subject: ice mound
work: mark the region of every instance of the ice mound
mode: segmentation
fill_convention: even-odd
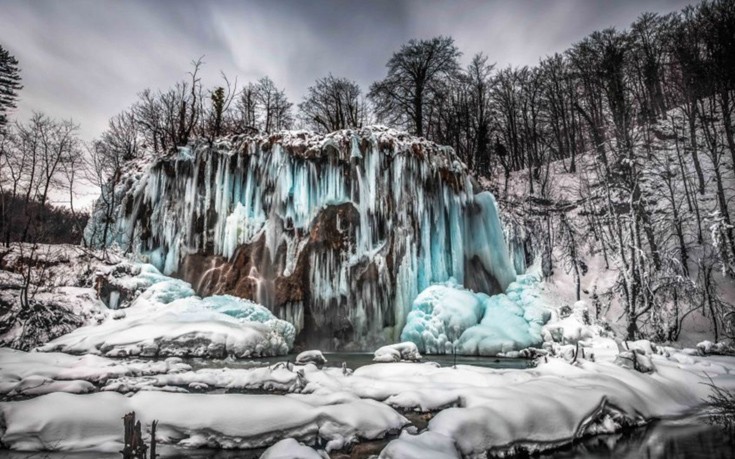
[[[196,296],[189,283],[162,275],[150,265],[145,265],[139,275],[129,280],[129,284],[151,284],[127,309],[108,317],[102,324],[80,328],[41,347],[40,351],[58,351],[77,354],[86,353],[101,354],[112,357],[135,355],[150,357],[161,356],[190,356],[220,358],[228,356],[243,358],[282,355],[288,353],[293,344],[295,333],[293,325],[277,318],[266,308],[251,301],[227,295],[219,295],[203,298]]]
[[[423,353],[451,353],[456,345],[456,352],[465,355],[493,355],[541,345],[543,325],[549,320],[550,312],[539,302],[539,295],[535,292],[536,278],[531,275],[522,275],[507,287],[506,293],[490,296],[465,289],[452,282],[433,285],[424,290],[414,302],[401,336],[402,341],[413,341]]]

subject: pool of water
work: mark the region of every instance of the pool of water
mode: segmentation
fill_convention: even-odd
[[[444,366],[461,365],[470,365],[488,368],[505,369],[524,369],[533,366],[533,361],[525,359],[496,357],[462,356],[443,355],[424,355],[422,362],[434,362]],[[222,360],[199,359],[194,358],[184,360],[191,365],[194,370],[205,368],[250,368],[267,366],[282,362],[295,361],[296,353],[283,356],[259,359],[243,360],[226,359]],[[325,352],[324,355],[327,361],[326,367],[341,367],[344,361],[349,369],[356,369],[363,366],[373,364],[373,354],[366,352],[362,353],[358,352],[352,353],[343,352],[331,353]]]
[[[546,459],[576,459],[589,458],[593,459],[612,458],[635,459],[641,458],[660,459],[730,459],[735,457],[735,439],[732,434],[725,433],[721,427],[708,424],[704,418],[697,416],[676,420],[662,420],[651,423],[646,427],[619,434],[598,436],[584,440],[577,444],[539,457]]]

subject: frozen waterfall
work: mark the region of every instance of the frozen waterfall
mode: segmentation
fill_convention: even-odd
[[[515,280],[516,270],[509,256],[494,197],[488,192],[476,193],[466,169],[450,149],[381,126],[354,131],[340,131],[324,136],[294,130],[270,136],[228,138],[213,143],[201,142],[127,172],[117,189],[121,196],[114,229],[101,244],[117,243],[143,256],[165,273],[188,280],[201,295],[230,294],[254,300],[295,325],[301,341],[333,348],[347,346],[356,349],[398,339],[415,298],[430,285],[450,281],[477,292],[492,294],[502,292]],[[102,234],[99,208],[87,229],[88,236]]]

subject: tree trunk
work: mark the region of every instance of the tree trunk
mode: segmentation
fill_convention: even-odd
[[[705,183],[701,165],[698,157],[697,142],[695,118],[697,114],[697,109],[695,104],[692,104],[692,108],[688,118],[689,118],[690,141],[692,157],[698,179],[699,190],[699,194],[703,196],[705,189]]]
[[[730,107],[730,97],[728,89],[723,89],[721,92],[721,97],[720,99],[726,140],[731,154],[733,168],[735,166],[735,141],[733,137],[733,130]]]

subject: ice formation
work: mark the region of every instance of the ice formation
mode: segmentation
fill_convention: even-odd
[[[533,286],[539,281],[531,274],[518,276],[516,281],[509,285],[505,294],[488,295],[467,290],[451,282],[433,285],[422,292],[414,302],[401,336],[402,340],[415,342],[421,352],[434,353],[456,353],[467,355],[495,355],[542,345],[542,328],[549,318],[550,312],[542,305]]]
[[[270,136],[229,138],[213,143],[201,142],[148,164],[131,167],[116,186],[119,203],[114,227],[102,242],[102,214],[98,207],[87,229],[87,238],[97,244],[117,244],[145,256],[166,275],[172,274],[191,283],[200,295],[228,293],[264,304],[279,317],[294,324],[303,342],[328,348],[349,343],[356,349],[398,340],[415,296],[431,285],[452,279],[466,288],[489,294],[502,293],[514,279],[519,261],[510,259],[494,198],[489,192],[478,193],[464,166],[449,148],[382,127],[373,127],[355,131],[340,131],[324,136],[294,130]]]
[[[268,309],[251,301],[229,295],[215,295],[204,298],[197,297],[188,283],[161,275],[152,265],[144,265],[137,276],[123,280],[132,289],[142,286],[148,286],[126,309],[113,312],[103,323],[79,328],[42,346],[43,351],[59,351],[71,353],[92,353],[115,357],[137,355],[149,357],[172,356],[191,356],[220,358],[228,356],[240,358],[282,355],[288,353],[292,346],[295,336],[295,330],[291,323],[276,318]]]

